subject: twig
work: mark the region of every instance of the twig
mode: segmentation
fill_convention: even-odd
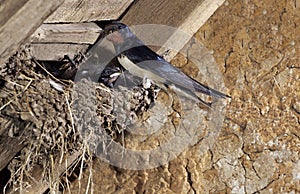
[[[64,94],[67,105],[71,120],[71,124],[74,135],[76,131],[75,132],[75,127],[74,120],[71,108],[68,98],[66,94],[65,92]]]
[[[70,186],[68,178],[68,164],[67,160],[65,160],[66,174],[65,172],[66,180],[67,188],[69,193],[71,193]]]
[[[32,82],[34,80],[30,78],[27,79],[30,79],[29,83],[26,85],[22,92],[18,93],[15,97],[10,100],[1,107],[0,108],[0,112],[2,110],[11,103],[18,97],[26,91]]]
[[[24,87],[24,86],[19,84],[15,82],[9,81],[11,80],[6,80],[7,82],[12,84],[15,85],[16,85],[20,87]]]
[[[64,85],[66,85],[64,82],[58,79],[53,75],[45,68],[37,61],[35,61],[37,60],[33,58],[34,63],[37,65],[47,73],[51,78]]]
[[[92,167],[90,167],[89,172],[88,182],[86,188],[86,192],[84,193],[88,194],[89,189],[91,186],[91,184],[92,180],[91,182],[92,178],[92,169],[91,171]],[[91,190],[92,191],[92,187]],[[90,192],[92,193],[94,192]]]
[[[83,175],[83,169],[85,157],[86,147],[85,145],[84,148],[82,155],[81,163],[80,167],[80,171],[78,180],[81,180]]]
[[[94,88],[97,89],[103,90],[107,92],[111,92],[111,90],[106,88],[107,87],[105,87],[101,85],[97,86]]]

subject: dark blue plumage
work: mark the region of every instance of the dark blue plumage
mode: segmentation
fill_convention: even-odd
[[[123,67],[136,76],[142,77],[146,77],[155,81],[162,82],[166,85],[173,85],[182,90],[187,94],[198,99],[203,103],[207,104],[197,97],[196,92],[203,93],[214,97],[223,98],[229,97],[229,96],[220,92],[210,88],[200,83],[186,75],[177,68],[172,65],[150,49],[150,48],[144,45],[144,43],[135,36],[126,25],[119,22],[115,22],[107,25],[104,29],[104,31],[107,35],[107,39],[113,43],[116,52],[118,56],[118,60]]]

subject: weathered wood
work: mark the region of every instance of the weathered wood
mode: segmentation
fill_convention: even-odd
[[[24,181],[28,181],[31,186],[31,187],[24,190],[22,192],[29,194],[45,193],[50,186],[51,182],[50,183],[51,180],[54,181],[58,179],[63,173],[67,171],[70,166],[77,160],[82,153],[83,152],[77,151],[71,155],[67,156],[68,155],[65,155],[62,161],[64,162],[60,163],[59,162],[60,157],[54,158],[53,161],[51,169],[53,170],[49,181],[45,181],[45,177],[42,177],[44,169],[43,170],[41,166],[34,166],[32,172],[30,180],[26,180]],[[13,191],[11,187],[8,189],[8,193],[20,193],[20,191]]]
[[[92,44],[96,41],[99,36],[101,32],[101,28],[97,25],[94,23],[77,23],[75,24],[42,24],[34,33],[30,38],[30,42],[35,43],[66,43],[87,44]]]
[[[213,14],[225,1],[226,0],[204,0],[201,5],[196,6],[194,9],[184,21],[179,27],[178,25],[178,29],[187,33],[191,35],[194,35],[200,28]],[[167,46],[170,42],[178,46],[179,45],[183,48],[188,41],[188,39],[185,43],[184,41],[180,40],[179,41],[177,37],[175,33],[174,36],[171,36],[161,49],[159,49],[158,53],[161,54],[165,52],[167,48]],[[171,51],[165,58],[166,60],[170,61],[179,52],[175,51]]]
[[[144,0],[136,2],[125,15],[122,21],[129,25],[148,24],[162,24],[174,27],[188,34],[193,35],[225,0],[190,0],[189,2],[165,0],[151,1],[153,0]],[[100,32],[97,27],[89,27],[83,26],[88,24],[67,24],[43,24],[35,33],[32,38],[32,42],[39,42],[40,45],[34,45],[32,49],[34,57],[39,60],[59,60],[65,55],[74,56],[79,50],[83,52],[87,45],[78,46],[83,43],[92,44],[95,42],[96,38],[95,36],[99,36]],[[188,41],[180,38],[179,39],[175,33],[172,37],[171,35],[166,43],[162,43],[163,47],[158,50],[159,55],[160,54],[164,53],[168,47],[168,43],[176,44],[176,48],[183,48]],[[167,60],[171,60],[177,53],[177,51],[171,51],[166,57]],[[55,44],[40,44],[41,42],[54,43],[69,43],[75,46],[68,45],[70,46]],[[67,52],[63,53],[59,54],[59,52]]]
[[[138,1],[131,6],[130,10],[125,14],[122,20],[129,25],[148,24],[162,24],[170,26],[177,27],[181,25],[190,14],[193,10],[199,6],[201,6],[204,0],[189,0],[185,1],[179,0],[155,0],[157,1],[149,0]],[[195,22],[197,21],[192,21]]]
[[[44,22],[48,23],[69,22],[84,22],[91,21],[108,20],[117,19],[126,9],[132,2],[134,0],[109,0],[111,1],[103,0],[65,0],[65,2]]]
[[[96,41],[100,34],[101,30],[96,24],[90,23],[77,23],[81,22],[101,20],[116,19],[121,15],[132,2],[134,0],[126,0],[122,1],[116,0],[109,1],[103,0],[89,0],[85,1],[79,0],[65,0],[63,4],[43,23],[48,23],[41,26],[32,36],[30,42],[35,43],[32,47],[32,55],[38,60],[59,60],[65,56],[63,55],[68,55],[72,57],[80,52],[78,51],[84,52],[87,47],[88,49],[88,44],[92,44]],[[77,22],[73,24],[52,24],[59,22]],[[56,43],[58,44],[51,44]]]
[[[38,0],[2,0],[0,6],[0,64],[5,63],[8,58],[16,51],[20,44],[24,42],[37,28],[63,1],[63,0],[42,1]]]
[[[142,0],[144,1],[139,1],[131,6],[130,10],[125,14],[122,21],[129,25],[152,24],[161,24],[178,28],[180,30],[188,34],[193,35],[207,20],[216,10],[217,8],[223,4],[225,0],[190,0],[186,1],[178,0]],[[171,36],[166,43],[161,44],[167,45],[169,41],[173,43],[171,44],[176,44],[176,48],[183,48],[188,41],[178,38],[175,33],[174,36]],[[167,57],[167,61],[171,59],[178,53],[176,51],[172,51]],[[163,53],[169,48],[162,48],[158,50],[159,55]]]
[[[31,48],[33,57],[38,60],[47,60],[56,61],[62,59],[66,55],[72,58],[80,52],[85,52],[89,45],[93,44],[98,38],[101,32],[101,28],[94,23],[79,23],[77,24],[44,24],[39,27],[30,38],[31,43]]]
[[[31,52],[33,57],[38,60],[51,61],[55,60],[57,61],[63,59],[65,55],[68,55],[72,60],[76,54],[83,53],[86,51],[89,46],[88,44],[65,44],[56,43],[52,44],[31,44]]]
[[[7,165],[11,160],[24,146],[22,143],[19,142],[23,141],[17,138],[14,138],[6,136],[0,136],[0,171],[7,166]]]

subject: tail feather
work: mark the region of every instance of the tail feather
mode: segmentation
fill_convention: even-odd
[[[195,89],[197,93],[198,92],[211,96],[219,98],[232,98],[228,95],[223,93],[208,87],[209,86],[206,86],[198,82],[194,81],[193,83],[194,89]]]

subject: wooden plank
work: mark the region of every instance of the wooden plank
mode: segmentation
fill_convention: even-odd
[[[31,176],[29,180],[25,179],[25,181],[29,181],[29,183],[31,187],[25,190],[21,191],[28,194],[45,193],[51,184],[51,182],[50,181],[54,181],[59,179],[60,176],[71,166],[82,154],[83,153],[79,151],[75,151],[72,155],[66,156],[68,155],[65,155],[62,161],[64,162],[60,163],[59,162],[60,157],[58,157],[54,158],[52,169],[52,176],[49,181],[46,181],[44,177],[42,177],[43,173],[43,171],[42,167],[37,165],[33,167]],[[20,193],[20,191],[13,191],[13,187],[9,187],[7,193]]]
[[[30,49],[31,47],[31,52],[33,57],[38,60],[49,61],[58,61],[64,58],[65,55],[67,55],[72,59],[77,54],[81,53],[85,53],[85,52],[89,46],[88,44],[65,44],[56,43],[52,44],[31,44]]]
[[[226,0],[204,0],[201,5],[200,5],[194,9],[178,28],[180,30],[192,35],[194,35],[201,27],[225,1]],[[184,41],[180,40],[176,37],[176,34],[173,35],[175,36],[171,36],[161,49],[159,49],[158,53],[162,54],[166,51],[167,47],[166,45],[167,45],[171,42],[172,44],[179,45],[183,48],[188,41],[188,39],[185,43]],[[169,54],[165,57],[169,62],[173,57],[174,59],[175,55],[179,52],[173,51],[172,51],[168,53]]]
[[[103,0],[65,0],[65,2],[44,22],[48,23],[69,22],[84,22],[91,21],[110,20],[117,19],[126,9],[132,2],[134,0],[109,0],[111,1]]]
[[[5,63],[8,58],[16,51],[20,44],[24,42],[37,28],[63,1],[63,0],[42,1],[38,0],[2,0],[0,6],[0,41],[0,64]]]
[[[181,25],[184,21],[196,7],[200,6],[204,0],[188,0],[184,1],[180,0],[155,0],[157,1],[149,0],[140,0],[133,4],[128,12],[123,17],[122,21],[129,25],[148,24],[162,24],[170,26],[177,27]]]
[[[154,23],[155,24],[162,24],[174,27],[188,34],[193,35],[225,0],[189,0],[189,2],[184,2],[180,0],[173,1],[171,0],[160,0],[156,1],[148,0],[143,0],[133,4],[131,8],[124,16],[122,20],[125,23],[129,25],[148,24]],[[74,46],[58,45],[46,44],[36,45],[33,46],[33,54],[36,59],[41,60],[60,60],[65,55],[74,56],[78,50],[83,51],[88,46],[84,45],[80,46],[77,44],[86,43],[92,44],[96,41],[95,37],[90,37],[88,34],[96,35],[98,33],[88,32],[88,30],[97,31],[97,29],[81,29],[80,24],[46,24],[45,27],[41,27],[33,36],[32,41],[37,42],[49,42],[47,43],[60,42],[74,44]],[[167,45],[171,43],[176,45],[176,48],[183,48],[188,41],[177,37],[177,33],[169,37],[167,42],[163,43],[163,47],[157,50],[160,55],[168,49]],[[171,60],[177,53],[177,51],[170,51],[166,57],[167,60]],[[62,27],[65,25],[71,25],[68,27]],[[58,52],[66,52],[60,54]],[[72,25],[76,26],[73,29]],[[154,18],[152,14],[156,16]]]
[[[178,0],[142,0],[144,1],[139,1],[131,6],[130,10],[124,15],[122,21],[129,25],[152,24],[161,24],[178,28],[180,30],[192,35],[197,32],[197,31],[207,20],[216,10],[217,8],[223,4],[225,0],[190,0],[186,1]],[[176,38],[176,32],[173,37],[172,35],[164,45],[166,45],[170,42],[176,44],[176,48],[183,48],[184,46],[189,40],[183,40],[177,37]],[[176,51],[171,51],[171,53],[167,55],[167,60],[171,60],[177,53]],[[159,55],[160,54],[164,53],[168,48],[162,48],[158,50]]]
[[[14,138],[6,136],[0,136],[0,171],[7,166],[7,165],[16,154],[17,153],[24,147],[24,144],[21,144],[22,140],[17,138]]]
[[[31,44],[31,52],[33,57],[38,60],[44,60],[57,61],[62,59],[66,55],[72,58],[80,52],[84,53],[89,46],[94,43],[98,38],[102,30],[99,26],[94,23],[77,23],[75,24],[44,24],[39,27],[30,38]]]
[[[35,43],[66,43],[87,44],[93,44],[98,38],[101,32],[101,28],[97,25],[94,23],[76,23],[72,24],[42,24],[34,33],[30,38],[30,42]]]

